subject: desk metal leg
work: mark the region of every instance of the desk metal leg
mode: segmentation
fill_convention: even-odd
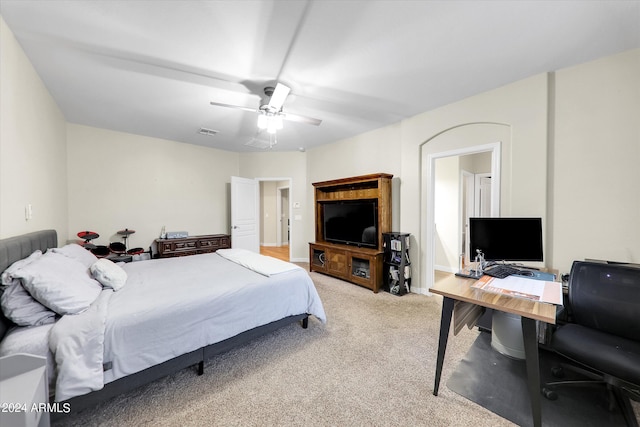
[[[527,318],[523,316],[521,319],[527,372],[528,384],[534,427],[541,427],[540,373],[536,322],[534,319]]]
[[[438,394],[439,386],[446,349],[449,333],[454,304],[454,300],[444,296],[441,318],[439,341],[434,388],[433,395],[437,396]]]

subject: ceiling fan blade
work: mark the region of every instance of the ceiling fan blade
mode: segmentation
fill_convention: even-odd
[[[278,82],[270,98],[269,102],[267,106],[262,106],[258,109],[241,106],[222,103],[211,101],[210,104],[214,106],[219,106],[229,108],[238,109],[250,112],[261,113],[277,114],[286,120],[319,126],[323,120],[289,113],[285,113],[281,111],[284,102],[290,92],[290,88]]]
[[[280,113],[280,114],[285,120],[299,122],[308,124],[318,126],[321,124],[322,120],[314,118],[298,115],[287,113]]]
[[[268,106],[276,110],[277,112],[281,110],[285,100],[288,95],[290,91],[290,88],[278,82],[275,89],[269,100]]]
[[[258,112],[258,110],[254,108],[245,107],[236,105],[227,104],[215,102],[211,101],[210,104],[216,106],[220,106],[230,108],[238,109],[251,112]]]

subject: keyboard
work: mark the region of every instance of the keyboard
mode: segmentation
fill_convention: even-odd
[[[484,274],[494,277],[502,279],[512,275],[520,273],[519,269],[511,266],[502,264],[499,264],[483,271]]]

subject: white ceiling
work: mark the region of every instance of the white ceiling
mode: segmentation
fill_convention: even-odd
[[[321,126],[286,121],[273,149],[279,151],[305,149],[356,135],[529,76],[570,66],[640,46],[640,1],[358,1],[247,1],[55,1],[0,0],[0,12],[69,122],[234,151],[262,151],[246,145],[256,134],[256,113],[209,105],[210,101],[258,108],[264,86],[279,80],[292,88],[283,111],[322,119]],[[202,127],[220,131],[214,136],[204,136],[197,132]]]

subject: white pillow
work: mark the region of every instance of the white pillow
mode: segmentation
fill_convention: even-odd
[[[66,245],[61,248],[52,248],[51,251],[61,254],[73,259],[77,260],[88,268],[90,268],[92,264],[96,262],[97,258],[92,252],[77,244],[74,243]]]
[[[2,285],[7,286],[12,285],[14,280],[14,273],[19,269],[24,267],[36,259],[43,255],[42,250],[36,250],[26,258],[24,258],[15,262],[2,272],[0,279]]]
[[[86,310],[99,295],[102,288],[99,283],[90,276],[88,268],[79,262],[62,254],[49,251],[14,274],[20,278],[24,287],[37,301],[59,314],[75,314]]]
[[[3,272],[1,276],[1,282],[3,290],[0,299],[0,304],[3,314],[14,323],[21,326],[31,326],[49,324],[55,321],[55,313],[44,306],[34,299],[23,287],[20,280],[14,276],[15,272],[29,264],[43,255],[42,251],[36,250],[26,258],[16,261]]]
[[[16,279],[16,283],[5,288],[0,298],[0,304],[4,315],[14,323],[21,326],[33,326],[54,323],[56,313],[41,304],[37,301],[25,290],[20,282]]]
[[[111,288],[115,291],[117,291],[123,287],[127,279],[127,274],[120,266],[105,258],[102,258],[95,262],[90,268],[90,270],[94,278],[100,282],[103,286]]]

